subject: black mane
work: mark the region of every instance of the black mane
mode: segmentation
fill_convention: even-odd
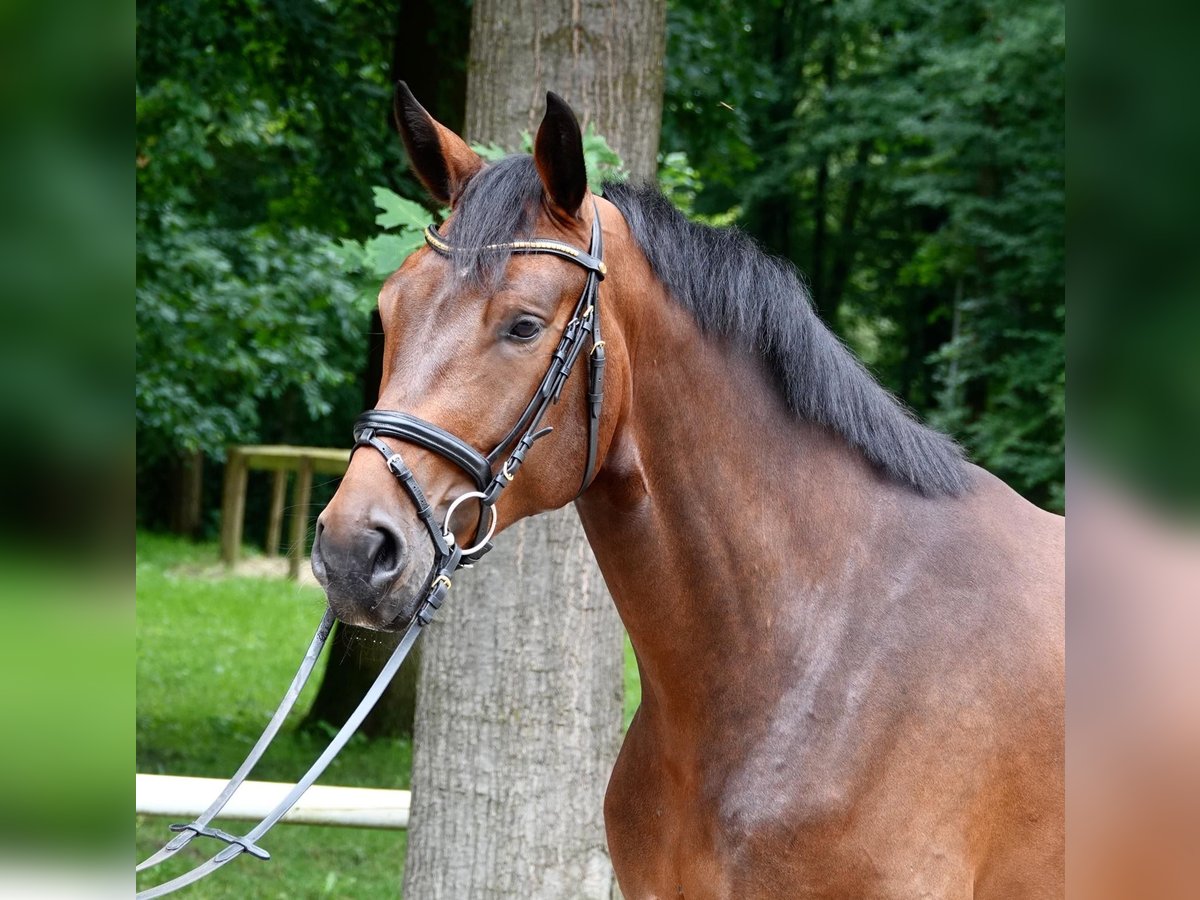
[[[772,372],[791,411],[836,432],[880,470],[926,495],[957,495],[967,488],[967,472],[961,449],[952,440],[920,423],[897,399],[882,387],[818,318],[800,278],[789,264],[764,254],[750,238],[735,229],[715,229],[690,222],[654,187],[607,183],[603,195],[621,211],[644,255],[673,298],[690,311],[702,330],[726,336],[756,350]],[[542,189],[530,156],[512,156],[487,167],[465,189],[450,230],[454,245],[476,248],[530,236]],[[455,263],[482,280],[497,276],[507,261],[501,253],[457,252]]]

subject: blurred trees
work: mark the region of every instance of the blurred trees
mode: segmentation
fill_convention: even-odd
[[[1062,4],[1037,0],[934,0],[921,4],[874,0],[853,4],[828,2],[674,0],[670,8],[667,83],[662,145],[666,151],[685,151],[698,180],[693,206],[700,215],[725,212],[772,251],[791,259],[808,278],[819,313],[869,363],[880,378],[919,412],[963,441],[974,459],[1039,504],[1062,508],[1064,402],[1064,165],[1065,13]]]
[[[974,458],[1038,503],[1061,506],[1063,445],[1064,10],[1060,3],[1023,0],[834,3],[827,0],[670,0],[661,165],[673,198],[701,217],[736,223],[805,272],[822,315],[903,399],[964,442]],[[164,522],[164,460],[197,449],[218,459],[225,443],[253,440],[340,444],[357,409],[372,402],[378,374],[366,372],[375,276],[354,279],[329,252],[329,240],[373,234],[373,184],[425,203],[408,172],[389,122],[391,84],[399,76],[454,129],[464,123],[470,11],[467,1],[410,5],[393,0],[143,0],[138,5],[136,180],[139,512],[142,522]]]

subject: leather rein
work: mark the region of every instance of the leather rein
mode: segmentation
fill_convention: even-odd
[[[412,500],[435,548],[435,559],[421,602],[390,658],[356,708],[322,754],[268,815],[244,835],[234,835],[210,825],[242,784],[276,736],[312,671],[334,624],[334,613],[327,609],[286,693],[248,756],[209,807],[191,823],[170,825],[175,837],[134,869],[140,873],[179,853],[195,836],[211,837],[227,845],[212,857],[178,877],[136,894],[137,900],[151,900],[192,884],[244,853],[266,860],[271,855],[256,843],[293,808],[339,753],[381,697],[423,629],[443,603],[457,569],[470,566],[490,550],[498,518],[495,505],[504,489],[513,481],[532,445],[553,430],[540,424],[550,407],[557,402],[584,347],[588,346],[588,387],[587,394],[588,448],[579,493],[587,489],[595,474],[604,383],[605,346],[600,334],[599,283],[606,274],[599,211],[595,206],[588,252],[552,239],[533,239],[486,246],[487,251],[556,255],[587,270],[585,285],[539,385],[509,433],[486,455],[464,440],[434,424],[405,412],[375,409],[363,413],[354,424],[352,456],[360,447],[372,447],[383,456],[387,467]],[[416,444],[450,461],[469,476],[476,488],[452,500],[440,527],[417,479],[398,452],[380,439],[380,435]],[[459,547],[449,523],[460,504],[478,498],[481,509],[472,547]],[[451,256],[455,250],[431,224],[423,235],[428,246],[442,256]]]

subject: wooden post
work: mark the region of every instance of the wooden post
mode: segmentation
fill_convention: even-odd
[[[298,579],[301,561],[305,555],[313,470],[313,463],[311,457],[303,456],[299,462],[291,523],[291,538],[288,559],[288,574],[292,580]]]
[[[231,567],[236,564],[240,551],[242,535],[247,479],[247,470],[246,459],[241,450],[237,448],[229,448],[225,471],[222,510],[221,535],[221,557],[226,566]]]
[[[284,469],[280,469],[273,472],[272,491],[265,549],[267,557],[276,557],[279,552],[282,529],[282,524],[288,477],[288,472]]]

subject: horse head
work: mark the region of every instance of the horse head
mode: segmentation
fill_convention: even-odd
[[[521,518],[570,503],[588,484],[611,438],[614,409],[600,414],[600,393],[621,398],[626,375],[615,312],[599,302],[599,283],[608,269],[597,256],[603,240],[599,217],[620,218],[615,209],[589,192],[579,123],[566,103],[551,92],[531,156],[516,156],[488,165],[457,135],[433,119],[402,83],[396,93],[395,117],[416,174],[435,200],[450,207],[450,218],[382,286],[378,303],[385,336],[383,371],[376,411],[364,415],[355,434],[360,445],[333,499],[318,518],[311,565],[341,620],[388,631],[404,627],[412,618],[451,548],[483,549],[492,535]]]

